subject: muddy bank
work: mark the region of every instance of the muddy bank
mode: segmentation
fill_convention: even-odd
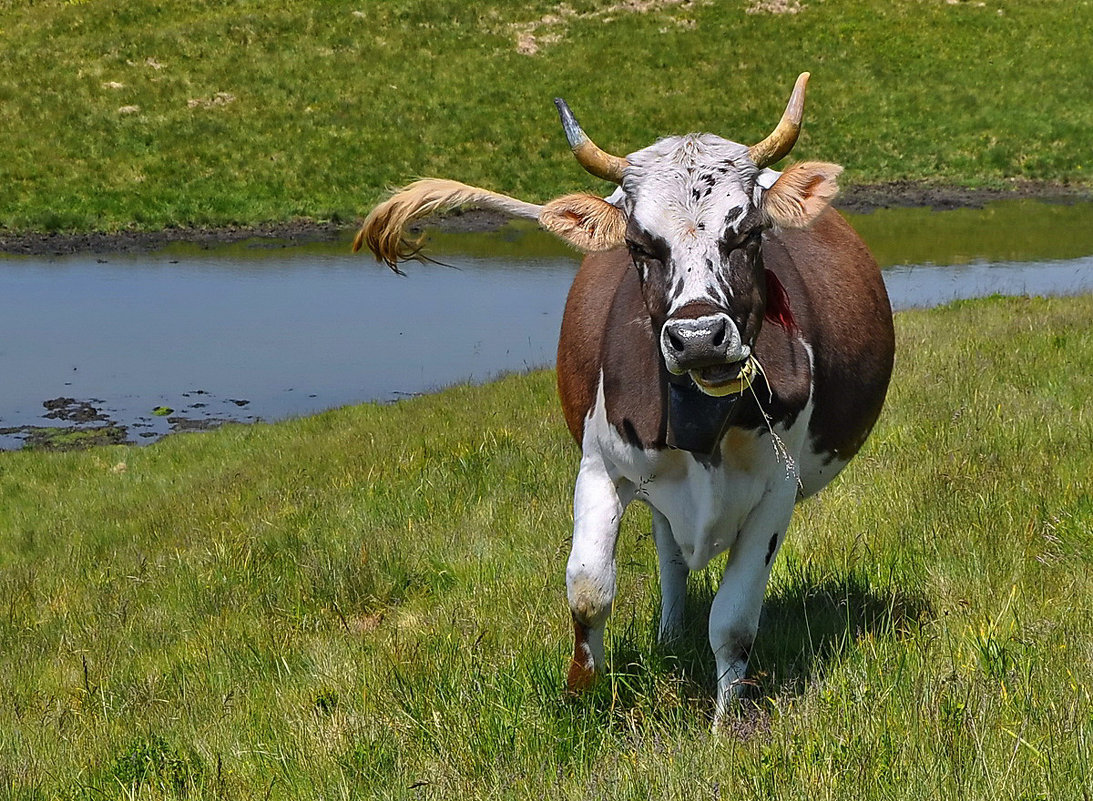
[[[251,240],[269,247],[287,247],[311,242],[348,240],[358,224],[295,220],[290,222],[216,228],[171,228],[154,231],[133,231],[78,233],[0,233],[0,253],[19,255],[57,255],[150,252],[178,242],[205,247]],[[1067,203],[1093,200],[1093,187],[1031,182],[1016,182],[1005,188],[973,189],[905,181],[889,183],[851,186],[843,190],[835,203],[839,209],[854,213],[865,213],[881,208],[906,207],[925,207],[940,210],[981,207],[994,201],[1028,199]],[[504,224],[508,218],[495,212],[468,210],[428,220],[428,226],[449,232],[478,232],[494,230]]]
[[[1093,200],[1093,188],[1049,183],[1018,181],[1004,188],[971,188],[940,186],[916,182],[902,181],[888,183],[851,186],[843,189],[835,202],[836,208],[853,213],[865,213],[883,208],[907,208],[911,207],[930,208],[940,211],[964,208],[981,208],[992,202],[1011,200],[1036,200],[1055,203],[1075,203]]]
[[[254,423],[257,418],[245,414],[200,416],[200,410],[207,406],[206,402],[191,403],[186,412],[177,413],[171,408],[161,406],[151,410],[151,415],[118,421],[115,412],[104,408],[104,401],[96,398],[80,399],[69,397],[58,397],[43,401],[42,405],[47,411],[42,417],[52,421],[56,421],[57,425],[38,425],[0,426],[0,450],[15,448],[57,451],[79,450],[102,445],[136,444],[142,441],[158,439],[168,434],[209,431],[232,422]],[[164,417],[166,428],[150,424],[153,417]],[[249,400],[227,400],[239,408],[248,405]],[[208,396],[206,392],[199,390],[192,394]]]
[[[312,242],[335,241],[346,236],[350,227],[340,223],[322,223],[303,220],[295,220],[291,222],[217,228],[170,228],[154,231],[134,231],[71,233],[56,232],[46,233],[11,233],[0,231],[0,253],[39,256],[83,254],[138,253],[154,251],[175,243],[183,243],[210,248],[218,245],[257,240],[270,247],[289,247]]]

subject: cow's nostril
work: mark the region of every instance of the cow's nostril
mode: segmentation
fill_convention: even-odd
[[[726,325],[724,320],[720,319],[717,323],[716,327],[713,333],[712,344],[715,347],[719,347],[724,343],[726,331]]]
[[[677,352],[682,353],[684,350],[684,344],[682,340],[677,334],[670,330],[667,331],[667,336],[670,346]]]

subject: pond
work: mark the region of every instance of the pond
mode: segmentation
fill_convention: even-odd
[[[225,421],[275,420],[365,401],[389,401],[464,381],[484,381],[505,372],[551,365],[565,298],[578,258],[548,235],[527,226],[513,225],[489,234],[432,234],[428,254],[448,266],[410,264],[407,277],[396,276],[367,257],[350,255],[347,242],[288,247],[262,240],[210,249],[179,245],[141,256],[0,257],[0,448],[20,448],[38,427],[112,427],[116,441],[147,442],[169,432],[210,427]],[[1093,291],[1093,204],[1053,205],[1009,201],[983,209],[937,212],[921,209],[884,210],[850,217],[879,259],[897,309],[990,294],[1067,294]]]

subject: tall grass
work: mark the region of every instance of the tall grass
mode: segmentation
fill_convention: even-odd
[[[147,0],[11,0],[0,9],[0,228],[11,231],[217,225],[293,219],[353,220],[391,186],[421,175],[451,177],[539,200],[596,184],[571,162],[550,100],[564,95],[602,146],[627,153],[667,134],[706,129],[743,142],[757,141],[775,123],[798,71],[814,72],[800,156],[843,162],[850,182],[925,180],[975,186],[1027,179],[1089,184],[1091,106],[1081,101],[1093,88],[1087,34],[1093,22],[1090,0],[950,2],[943,0],[811,0],[796,14],[748,13],[754,0],[621,3],[593,0],[568,3],[429,0],[170,2]]]
[[[574,700],[562,692],[570,631],[563,582],[576,454],[555,405],[552,374],[542,372],[384,406],[359,406],[294,421],[172,437],[148,447],[110,447],[75,453],[0,453],[0,792],[13,798],[696,798],[1082,798],[1092,772],[1093,570],[1092,297],[1059,300],[993,299],[898,315],[899,362],[887,409],[862,455],[834,485],[801,507],[773,575],[752,667],[757,687],[724,736],[710,734],[711,669],[702,620],[717,581],[714,570],[692,576],[691,631],[677,650],[655,645],[657,589],[648,515],[635,509],[625,518],[619,553],[621,595],[608,630],[611,674],[588,695]]]

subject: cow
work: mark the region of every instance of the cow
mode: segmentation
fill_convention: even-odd
[[[622,158],[604,151],[589,139],[564,101],[555,100],[571,150],[586,171],[618,186],[608,197],[572,193],[540,205],[453,181],[425,178],[397,192],[370,212],[354,242],[391,267],[420,256],[421,242],[406,239],[405,225],[426,215],[470,204],[534,220],[586,254],[576,275],[564,309],[557,359],[557,384],[564,417],[582,453],[574,490],[572,546],[566,568],[567,594],[575,636],[567,683],[572,692],[586,687],[605,667],[604,630],[616,593],[615,552],[621,517],[630,502],[640,499],[651,508],[661,590],[659,640],[670,641],[681,633],[688,575],[727,553],[723,574],[709,613],[708,635],[716,666],[715,726],[742,694],[770,571],[798,502],[826,486],[859,451],[880,414],[893,367],[894,335],[891,308],[877,264],[850,225],[830,206],[842,167],[824,162],[799,162],[779,173],[769,168],[788,154],[799,137],[808,73],[801,73],[775,131],[751,147],[708,134],[673,135]]]

